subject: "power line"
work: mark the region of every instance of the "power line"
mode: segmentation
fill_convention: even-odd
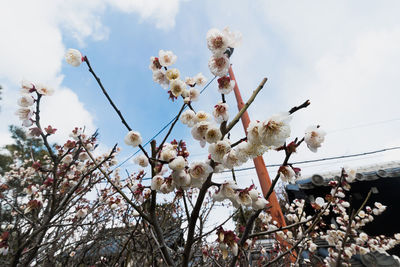
[[[362,124],[349,127],[337,129],[335,130],[329,131],[326,133],[330,134],[342,131],[365,127],[377,125],[387,123],[396,121],[400,121],[400,118],[393,118],[393,119],[381,121],[377,121],[369,123]]]
[[[379,153],[400,149],[400,145],[396,147],[392,147],[378,150],[360,153],[347,155],[338,156],[322,158],[318,159],[301,161],[293,162],[288,163],[294,165],[299,165],[308,163],[326,161],[339,159],[357,157],[362,156]],[[235,172],[237,172],[255,169],[255,167],[244,167],[246,168],[235,169]],[[280,164],[268,164],[270,165],[266,165],[266,167],[278,167],[282,165]],[[225,170],[220,173],[224,173],[231,172],[231,170]],[[143,180],[150,180],[151,178],[152,177],[147,177],[142,179]]]
[[[145,147],[154,139],[159,135],[169,126],[174,122],[177,117],[176,115],[174,118],[173,118],[160,130],[143,145],[143,147]],[[114,170],[117,168],[121,167],[123,165],[134,156],[142,150],[139,149],[131,155],[129,156],[123,161],[112,170]],[[200,92],[201,95],[211,83],[215,80],[217,76],[214,76],[205,86]],[[187,106],[183,109],[185,110],[187,107]]]
[[[373,151],[371,151],[362,153],[346,155],[330,157],[318,159],[301,161],[295,162],[290,162],[289,164],[295,165],[299,165],[308,163],[324,161],[331,160],[347,158],[355,157],[373,154],[394,150],[400,149],[400,145],[396,147],[387,148]],[[253,169],[255,169],[255,167],[246,167],[248,168],[235,169],[235,172]],[[278,167],[282,165],[280,164],[269,164],[271,165],[266,165],[266,167]],[[230,170],[226,170],[222,172],[230,172]]]
[[[350,127],[341,128],[330,131],[327,131],[327,134],[331,134],[343,131],[359,128],[371,126],[387,123],[396,121],[400,121],[400,118],[395,118],[393,119],[381,121],[377,121],[369,123],[363,124],[358,125]],[[195,157],[206,156],[210,154],[208,153],[207,153],[201,152],[203,153],[190,154],[191,158]]]

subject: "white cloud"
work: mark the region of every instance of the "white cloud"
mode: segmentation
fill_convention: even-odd
[[[67,88],[62,88],[57,90],[53,96],[49,97],[43,97],[41,102],[42,104],[42,116],[41,120],[43,128],[48,126],[46,125],[50,125],[54,128],[57,128],[57,134],[53,136],[50,140],[61,144],[66,141],[66,136],[68,136],[75,127],[85,127],[85,132],[88,134],[92,134],[96,129],[94,125],[92,116],[85,108],[82,102],[80,102],[76,94]]]
[[[14,113],[16,109],[16,100],[18,96],[19,84],[23,78],[35,82],[42,82],[50,84],[56,89],[55,96],[45,98],[42,113],[43,123],[50,124],[59,129],[54,141],[61,142],[66,139],[71,129],[76,126],[86,126],[87,130],[93,131],[95,128],[92,115],[87,111],[74,92],[70,89],[62,86],[63,77],[60,73],[65,51],[63,36],[71,36],[77,40],[81,46],[88,37],[94,40],[100,40],[108,37],[109,29],[102,24],[102,16],[109,6],[114,7],[120,12],[134,13],[139,15],[143,20],[153,22],[158,28],[167,29],[173,27],[179,4],[179,0],[163,1],[104,1],[90,0],[83,1],[77,0],[66,1],[58,0],[44,0],[32,1],[27,0],[23,1],[0,1],[0,9],[2,13],[0,17],[0,30],[2,37],[0,44],[0,82],[4,87],[0,126],[0,146],[9,142],[7,129],[10,124],[20,124]]]
[[[134,13],[138,13],[142,20],[149,20],[155,23],[156,27],[162,29],[169,29],[175,26],[175,17],[178,13],[179,9],[179,0],[150,0],[152,1],[144,0],[106,0],[110,5],[118,9],[123,12]]]
[[[312,159],[335,155],[363,152],[387,147],[395,143],[400,127],[399,123],[383,124],[376,127],[356,128],[352,130],[343,130],[331,135],[330,131],[373,122],[398,118],[397,101],[400,97],[399,82],[397,73],[400,66],[400,54],[397,47],[400,40],[400,23],[397,12],[400,3],[396,1],[388,1],[383,4],[372,1],[337,1],[329,3],[314,1],[256,1],[250,6],[235,4],[229,5],[229,10],[222,16],[217,15],[229,1],[222,1],[215,5],[209,0],[210,11],[208,17],[211,24],[221,27],[228,24],[232,29],[239,29],[243,34],[243,45],[235,51],[232,60],[244,101],[265,74],[270,79],[249,110],[251,119],[264,119],[270,117],[271,113],[289,109],[292,105],[297,105],[309,98],[312,104],[308,109],[295,114],[292,124],[292,136],[302,136],[308,124],[321,124],[328,132],[325,143],[319,153],[315,154],[303,148],[293,159],[298,160]],[[268,153],[265,157],[267,163],[279,162],[281,157]],[[377,157],[369,161],[378,161],[397,158],[393,157]],[[322,168],[338,168],[340,164],[327,165]]]

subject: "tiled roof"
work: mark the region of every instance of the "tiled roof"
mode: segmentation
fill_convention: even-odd
[[[394,161],[381,164],[376,164],[355,168],[356,172],[356,181],[367,181],[376,180],[381,178],[400,177],[400,161]],[[287,190],[295,190],[299,188],[304,189],[310,189],[316,186],[323,186],[328,184],[330,180],[336,179],[341,176],[341,171],[332,172],[316,173],[314,175],[297,180],[294,185],[287,185]]]

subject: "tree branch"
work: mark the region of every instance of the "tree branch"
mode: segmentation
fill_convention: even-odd
[[[243,107],[239,112],[227,126],[226,129],[223,130],[223,136],[225,136],[236,124],[239,120],[243,114],[249,107],[252,103],[257,95],[263,87],[267,81],[267,78],[264,78],[259,85],[253,92],[253,93],[249,99]]]

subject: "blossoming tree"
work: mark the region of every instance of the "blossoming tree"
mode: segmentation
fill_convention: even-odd
[[[306,128],[304,136],[290,140],[290,122],[295,113],[310,105],[307,101],[285,112],[277,113],[262,121],[252,121],[247,129],[247,136],[239,140],[230,140],[230,133],[268,80],[263,79],[241,110],[232,117],[229,113],[229,107],[225,100],[235,86],[235,81],[229,77],[230,57],[241,38],[240,34],[225,30],[212,29],[207,34],[207,45],[212,54],[208,64],[211,72],[217,79],[221,100],[206,112],[193,109],[192,103],[200,98],[199,88],[208,82],[202,73],[182,80],[181,71],[172,67],[178,58],[173,52],[160,50],[158,57],[151,57],[150,66],[154,81],[167,91],[170,98],[182,106],[167,133],[159,144],[152,140],[150,150],[144,147],[139,125],[132,129],[111,98],[92,67],[88,58],[75,49],[67,50],[66,61],[77,68],[84,62],[96,80],[102,92],[116,112],[127,132],[124,141],[127,145],[139,148],[142,153],[133,160],[141,167],[151,169],[151,185],[142,185],[143,171],[124,177],[115,167],[118,149],[114,147],[108,154],[97,157],[93,155],[97,134],[89,135],[79,128],[73,129],[70,139],[63,145],[52,147],[48,142],[47,137],[57,133],[51,125],[43,129],[40,123],[40,102],[52,94],[52,89],[42,84],[23,82],[18,114],[24,126],[29,128],[30,134],[41,138],[48,154],[46,158],[40,162],[33,158],[27,161],[29,167],[23,167],[17,156],[11,170],[2,177],[0,201],[17,217],[2,225],[0,249],[10,259],[13,266],[57,261],[57,257],[68,251],[71,258],[77,255],[76,244],[96,240],[82,238],[105,227],[110,228],[114,224],[132,231],[132,237],[127,240],[123,250],[135,239],[143,239],[147,230],[154,246],[153,261],[168,266],[227,266],[249,266],[251,252],[258,251],[261,255],[258,259],[259,266],[300,264],[305,260],[301,255],[304,250],[313,253],[317,250],[316,239],[321,238],[327,240],[330,246],[328,255],[323,264],[340,266],[347,265],[353,255],[366,253],[373,250],[385,251],[399,243],[400,236],[374,238],[365,234],[360,228],[386,209],[378,202],[373,209],[366,206],[369,195],[361,207],[354,207],[343,198],[350,185],[351,177],[344,171],[339,179],[330,183],[333,191],[324,198],[317,198],[312,204],[315,212],[306,215],[304,208],[305,202],[299,200],[287,205],[287,227],[278,227],[268,212],[270,205],[268,200],[278,181],[292,182],[299,178],[299,169],[289,163],[290,158],[300,145],[304,144],[315,153],[324,141],[325,133],[318,125]],[[267,193],[263,195],[251,184],[241,189],[233,179],[220,183],[213,181],[213,175],[224,170],[233,170],[251,159],[264,154],[270,150],[282,151],[283,162]],[[179,121],[189,127],[192,137],[209,153],[209,157],[201,161],[190,161],[189,153],[184,140],[177,141],[170,136],[174,127]],[[182,219],[182,235],[170,236],[159,217],[159,195],[170,194],[172,214]],[[232,215],[209,231],[205,231],[204,225],[212,208],[219,202],[230,202],[236,211]],[[246,210],[250,214],[241,221],[241,228],[229,230],[224,228],[226,222],[237,213]],[[15,195],[7,183],[18,178],[25,187],[23,195]],[[267,252],[258,239],[278,240],[273,251]],[[322,218],[335,213],[337,224],[327,225]],[[117,259],[109,265],[121,265],[121,259]],[[99,182],[106,180],[106,187],[99,187]],[[96,196],[89,197],[88,192],[97,192]],[[129,257],[121,251],[119,258]],[[140,225],[141,233],[132,225]],[[210,242],[212,235],[216,241]]]

